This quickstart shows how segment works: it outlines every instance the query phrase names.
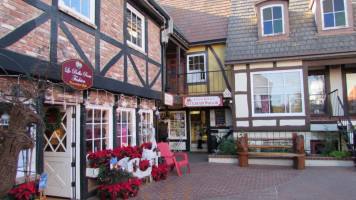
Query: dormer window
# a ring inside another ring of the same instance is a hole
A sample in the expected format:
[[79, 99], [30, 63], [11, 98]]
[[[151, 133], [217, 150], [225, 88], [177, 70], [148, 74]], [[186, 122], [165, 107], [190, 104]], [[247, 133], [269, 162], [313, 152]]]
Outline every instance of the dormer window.
[[350, 0], [311, 0], [309, 7], [312, 11], [315, 17], [315, 22], [317, 26], [318, 34], [319, 36], [330, 35], [341, 34], [354, 33], [353, 26], [354, 22], [353, 17], [353, 11], [352, 6]]
[[272, 6], [261, 8], [263, 15], [262, 13], [263, 31], [263, 36], [270, 35], [283, 34], [284, 32], [283, 11], [282, 13], [283, 7], [284, 6], [278, 5], [276, 6]]
[[347, 25], [346, 11], [345, 2], [344, 0], [321, 0], [322, 8], [323, 24], [323, 28], [326, 29], [331, 28], [346, 27]]
[[258, 33], [258, 37], [259, 41], [265, 41], [278, 40], [289, 39], [289, 22], [288, 5], [289, 5], [287, 0], [265, 0], [255, 4], [255, 10], [257, 19]]

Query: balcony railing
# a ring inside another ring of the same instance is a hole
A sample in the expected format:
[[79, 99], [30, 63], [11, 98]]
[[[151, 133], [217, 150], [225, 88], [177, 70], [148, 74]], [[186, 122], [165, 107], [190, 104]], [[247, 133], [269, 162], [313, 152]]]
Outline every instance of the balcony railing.
[[217, 71], [201, 71], [190, 73], [183, 73], [179, 74], [174, 71], [168, 70], [168, 86], [167, 91], [175, 94], [192, 95], [216, 94], [223, 93], [227, 87], [231, 91], [231, 70]]

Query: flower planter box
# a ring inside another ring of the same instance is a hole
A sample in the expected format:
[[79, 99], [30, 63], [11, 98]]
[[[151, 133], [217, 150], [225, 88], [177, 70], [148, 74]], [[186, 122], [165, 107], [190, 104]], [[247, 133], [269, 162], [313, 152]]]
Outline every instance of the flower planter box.
[[92, 178], [96, 178], [98, 176], [99, 172], [99, 168], [86, 168], [86, 177]]
[[[306, 166], [354, 166], [354, 164], [352, 158], [339, 159], [337, 158], [332, 157], [312, 156], [306, 156]], [[294, 160], [285, 158], [267, 157], [257, 157], [251, 156], [249, 159], [249, 164], [270, 165], [292, 166], [293, 166], [293, 161]], [[209, 162], [214, 163], [224, 163], [237, 164], [238, 161], [237, 156], [233, 155], [217, 155], [211, 154], [208, 156]]]

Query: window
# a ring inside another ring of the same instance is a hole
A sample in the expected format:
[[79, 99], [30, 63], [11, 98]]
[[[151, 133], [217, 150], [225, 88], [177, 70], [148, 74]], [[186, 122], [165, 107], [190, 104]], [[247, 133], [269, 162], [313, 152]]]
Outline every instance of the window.
[[145, 50], [145, 39], [144, 35], [145, 31], [145, 26], [144, 22], [145, 20], [143, 15], [141, 14], [134, 8], [128, 4], [127, 7], [127, 11], [126, 15], [127, 21], [128, 44], [135, 48], [137, 48], [142, 51], [144, 52]]
[[346, 27], [347, 25], [347, 20], [345, 2], [344, 0], [321, 0], [321, 4], [322, 4], [321, 8], [322, 10], [323, 24], [323, 28], [327, 29], [331, 28]]
[[303, 115], [304, 113], [303, 91], [302, 76], [302, 70], [289, 70], [287, 71], [259, 72], [251, 73], [252, 87], [252, 96], [253, 116], [280, 116]]
[[269, 35], [283, 34], [284, 32], [283, 12], [283, 6], [281, 5], [277, 5], [273, 6], [267, 7], [262, 8], [262, 20], [263, 34], [264, 36]]
[[94, 23], [95, 7], [95, 0], [60, 0], [59, 2], [59, 6], [64, 8], [70, 12], [73, 12], [84, 18], [88, 20], [92, 23]]
[[326, 114], [326, 107], [325, 100], [326, 96], [325, 87], [325, 75], [323, 74], [317, 74], [313, 75], [309, 75], [308, 78], [309, 99], [309, 101], [311, 114]]
[[188, 71], [187, 82], [190, 83], [194, 83], [205, 82], [206, 80], [206, 72], [205, 58], [205, 54], [200, 54], [196, 55], [192, 55], [188, 56], [188, 66], [187, 73]]
[[150, 141], [151, 134], [153, 130], [153, 112], [148, 110], [140, 110], [139, 115], [140, 115], [139, 128], [138, 134], [139, 136], [139, 142], [141, 146], [142, 144]]
[[132, 145], [130, 146], [135, 146], [136, 142], [134, 133], [136, 132], [135, 129], [135, 123], [136, 125], [135, 118], [135, 109], [123, 108], [118, 108], [117, 111], [117, 146], [120, 147], [127, 146]]
[[346, 84], [347, 92], [348, 110], [349, 114], [355, 115], [356, 113], [356, 73], [348, 72], [346, 74]]
[[87, 109], [86, 132], [86, 152], [88, 153], [100, 151], [111, 148], [112, 146], [110, 142], [110, 138], [111, 128], [112, 126], [110, 122], [112, 117], [109, 114], [113, 112], [109, 110], [111, 109], [97, 108], [89, 108]]

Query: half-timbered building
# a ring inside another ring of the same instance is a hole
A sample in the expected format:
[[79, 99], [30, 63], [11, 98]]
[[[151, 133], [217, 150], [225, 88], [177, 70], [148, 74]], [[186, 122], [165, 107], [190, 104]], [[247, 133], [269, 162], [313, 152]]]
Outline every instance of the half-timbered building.
[[178, 31], [184, 35], [188, 42], [189, 48], [187, 49], [172, 42], [168, 44], [166, 51], [167, 79], [165, 90], [174, 97], [174, 104], [167, 106], [161, 118], [164, 123], [168, 123], [169, 128], [168, 139], [172, 148], [180, 150], [211, 152], [216, 148], [216, 140], [218, 136], [223, 136], [232, 129], [231, 113], [231, 79], [230, 66], [225, 66], [224, 62], [225, 54], [228, 21], [230, 13], [231, 0], [225, 0], [212, 1], [206, 0], [200, 1], [186, 0], [160, 0], [159, 2], [171, 15], [174, 23], [177, 27]]
[[[45, 92], [38, 95], [43, 97], [36, 109], [43, 117], [45, 123], [43, 135], [37, 128], [36, 147], [33, 156], [24, 155], [32, 158], [30, 164], [33, 168], [26, 168], [24, 163], [19, 164], [19, 171], [31, 169], [34, 174], [48, 173], [48, 183], [45, 194], [74, 199], [82, 199], [90, 195], [92, 188], [86, 177], [86, 157], [88, 153], [125, 145], [138, 145], [148, 140], [149, 133], [155, 130], [155, 119], [158, 112], [158, 103], [162, 98], [163, 69], [162, 64], [164, 42], [170, 33], [170, 16], [153, 0], [136, 1], [132, 0], [105, 1], [95, 0], [82, 1], [76, 0], [11, 0], [0, 2], [0, 68], [2, 88], [8, 84], [10, 80], [15, 80], [18, 85], [25, 84], [28, 78], [37, 78], [43, 81]], [[8, 126], [3, 119], [0, 124], [2, 128]], [[9, 115], [1, 112], [4, 119]], [[19, 182], [23, 173], [18, 173]]]

